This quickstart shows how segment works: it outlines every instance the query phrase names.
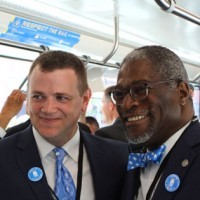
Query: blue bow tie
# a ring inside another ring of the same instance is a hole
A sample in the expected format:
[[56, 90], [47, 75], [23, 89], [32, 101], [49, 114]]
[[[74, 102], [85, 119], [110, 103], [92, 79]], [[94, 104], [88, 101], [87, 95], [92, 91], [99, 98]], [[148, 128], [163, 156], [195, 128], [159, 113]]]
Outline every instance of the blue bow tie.
[[164, 144], [157, 149], [153, 151], [150, 151], [146, 153], [131, 153], [129, 154], [128, 165], [127, 170], [131, 170], [138, 167], [146, 167], [148, 163], [151, 163], [160, 164], [163, 154], [166, 148], [166, 147]]

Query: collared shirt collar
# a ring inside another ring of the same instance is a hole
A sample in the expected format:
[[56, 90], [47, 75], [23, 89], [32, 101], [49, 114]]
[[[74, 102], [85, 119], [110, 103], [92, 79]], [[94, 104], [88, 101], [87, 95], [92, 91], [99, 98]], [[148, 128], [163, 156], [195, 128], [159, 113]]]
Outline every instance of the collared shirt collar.
[[165, 157], [173, 147], [174, 145], [180, 137], [182, 134], [190, 124], [191, 122], [190, 120], [189, 122], [174, 134], [164, 143], [166, 145], [166, 149], [164, 154], [163, 157], [162, 161]]
[[[55, 156], [52, 151], [55, 147], [55, 146], [51, 144], [42, 137], [33, 126], [33, 134], [35, 138], [38, 149], [41, 159], [41, 160], [45, 159], [48, 155], [53, 156]], [[77, 129], [73, 137], [64, 145], [62, 147], [75, 162], [78, 162], [79, 149], [80, 137], [80, 132], [79, 127], [77, 124]]]

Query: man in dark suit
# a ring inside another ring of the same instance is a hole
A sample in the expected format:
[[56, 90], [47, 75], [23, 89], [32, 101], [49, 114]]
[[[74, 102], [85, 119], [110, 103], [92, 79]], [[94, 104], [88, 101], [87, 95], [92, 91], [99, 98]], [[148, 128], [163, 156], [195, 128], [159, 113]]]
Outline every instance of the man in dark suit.
[[94, 134], [96, 130], [100, 129], [99, 128], [99, 124], [96, 118], [92, 116], [86, 116], [85, 118], [85, 122], [90, 129], [91, 134]]
[[112, 92], [120, 116], [126, 127], [126, 132], [129, 143], [138, 144], [142, 147], [135, 152], [129, 154], [128, 173], [127, 179], [124, 184], [124, 192], [122, 195], [122, 200], [140, 200], [147, 199], [156, 200], [160, 199], [165, 200], [198, 200], [200, 197], [200, 187], [199, 183], [200, 177], [200, 123], [194, 115], [194, 111], [187, 73], [180, 58], [174, 53], [168, 49], [160, 46], [146, 46], [134, 50], [124, 58], [119, 71], [116, 87]]
[[101, 137], [106, 138], [127, 142], [127, 140], [125, 134], [125, 127], [121, 120], [120, 121], [119, 115], [116, 109], [116, 106], [113, 101], [110, 95], [111, 95], [111, 91], [116, 87], [114, 86], [110, 86], [104, 90], [104, 93], [102, 99], [102, 112], [105, 124], [106, 123], [111, 125], [107, 126], [106, 126], [97, 130], [95, 133], [95, 135]]
[[[85, 68], [81, 60], [74, 55], [63, 51], [50, 51], [42, 54], [34, 61], [30, 69], [28, 77], [27, 110], [30, 117], [31, 125], [22, 131], [0, 141], [0, 158], [2, 162], [0, 166], [1, 187], [0, 199], [12, 200], [12, 199], [35, 200], [41, 200], [60, 199], [63, 194], [65, 199], [110, 200], [114, 200], [119, 199], [126, 170], [128, 151], [126, 144], [112, 141], [108, 141], [91, 135], [79, 129], [78, 120], [81, 112], [85, 112], [91, 95], [90, 89], [88, 88], [87, 79]], [[61, 163], [59, 159], [60, 152], [66, 155]], [[61, 179], [63, 185], [57, 185]], [[61, 172], [64, 175], [60, 176]]]

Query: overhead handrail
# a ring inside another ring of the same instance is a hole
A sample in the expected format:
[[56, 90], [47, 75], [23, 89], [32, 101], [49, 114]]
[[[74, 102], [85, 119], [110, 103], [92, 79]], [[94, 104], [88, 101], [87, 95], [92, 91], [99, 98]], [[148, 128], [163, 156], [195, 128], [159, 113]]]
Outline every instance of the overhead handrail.
[[103, 60], [103, 64], [107, 63], [108, 60], [114, 55], [118, 48], [119, 44], [119, 16], [115, 16], [114, 19], [114, 30], [115, 36], [113, 48], [106, 58]]
[[108, 55], [103, 61], [103, 65], [104, 64], [114, 55], [118, 48], [119, 44], [119, 14], [118, 10], [119, 6], [118, 4], [118, 0], [113, 1], [114, 3], [114, 42], [113, 47], [111, 51]]
[[43, 49], [44, 53], [45, 52], [50, 50], [48, 46], [42, 45], [39, 46]]
[[185, 19], [198, 25], [200, 25], [200, 17], [176, 5], [175, 1], [173, 0], [155, 0], [155, 1], [161, 8], [163, 10], [169, 13], [171, 13]]
[[89, 63], [90, 57], [90, 56], [85, 55], [81, 56], [86, 59], [86, 62], [84, 62], [86, 69], [88, 64]]
[[[23, 50], [27, 50], [40, 53], [44, 52], [43, 48], [39, 47], [35, 47], [30, 45], [22, 44], [17, 42], [1, 39], [0, 40], [0, 45], [3, 45], [11, 47], [18, 48]], [[19, 86], [18, 88], [21, 90], [24, 85], [25, 84], [27, 80], [27, 75], [25, 78]]]
[[37, 47], [30, 45], [28, 45], [20, 43], [13, 41], [2, 39], [0, 39], [0, 45], [4, 45], [6, 46], [13, 47], [25, 50], [27, 50], [35, 52], [42, 53], [44, 51], [41, 47]]
[[[32, 52], [37, 52], [41, 53], [45, 51], [44, 50], [43, 46], [37, 47], [30, 45], [28, 45], [12, 41], [1, 39], [0, 40], [0, 45], [3, 45], [7, 46], [21, 49], [25, 50], [34, 51]], [[120, 67], [115, 64], [111, 63], [105, 63], [104, 65], [102, 61], [97, 61], [99, 60], [91, 59], [88, 55], [88, 58], [85, 57], [87, 56], [82, 56], [84, 57], [78, 57], [84, 62], [85, 62], [98, 65], [102, 65], [107, 66], [113, 68], [117, 68], [117, 69]], [[49, 47], [45, 47], [46, 50]]]
[[0, 54], [0, 57], [10, 59], [16, 60], [29, 62], [33, 62], [33, 59], [28, 59], [16, 57], [7, 55], [4, 55]]
[[20, 85], [18, 89], [21, 90], [24, 85], [28, 79], [28, 77], [27, 75]]
[[[44, 52], [49, 51], [50, 50], [48, 46], [42, 45], [40, 45], [40, 47], [43, 51]], [[28, 74], [20, 85], [19, 87], [20, 91], [28, 79]], [[40, 53], [42, 53], [41, 51]]]

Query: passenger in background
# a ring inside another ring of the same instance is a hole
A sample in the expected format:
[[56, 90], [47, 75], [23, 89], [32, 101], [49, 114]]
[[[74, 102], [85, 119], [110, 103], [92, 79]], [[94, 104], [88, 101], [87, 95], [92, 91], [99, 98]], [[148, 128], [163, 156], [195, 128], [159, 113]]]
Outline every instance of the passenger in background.
[[82, 131], [83, 130], [87, 132], [91, 133], [91, 131], [89, 127], [86, 123], [86, 121], [85, 112], [81, 112], [80, 116], [79, 117], [78, 123]]
[[120, 121], [119, 115], [117, 111], [116, 106], [113, 101], [111, 97], [111, 91], [116, 87], [114, 86], [110, 86], [104, 90], [104, 93], [102, 99], [102, 112], [104, 120], [107, 124], [112, 124], [99, 129], [95, 132], [95, 135], [101, 137], [106, 138], [127, 142], [127, 140], [124, 131], [125, 131], [125, 127], [121, 120]]
[[92, 116], [86, 116], [86, 123], [90, 129], [91, 133], [94, 134], [96, 130], [100, 129], [99, 128], [99, 124], [96, 118]]
[[110, 125], [114, 123], [113, 122], [119, 117], [118, 111], [117, 113], [116, 106], [114, 104], [112, 99], [110, 95], [111, 91], [115, 88], [115, 86], [111, 86], [107, 88], [104, 91], [102, 98], [102, 109], [101, 107], [103, 121], [106, 125]]
[[48, 51], [43, 53], [33, 62], [28, 75], [27, 108], [27, 112], [30, 116], [31, 126], [18, 133], [4, 139], [0, 140], [0, 176], [1, 180], [0, 185], [0, 199], [26, 199], [37, 200], [64, 199], [78, 200], [82, 199], [93, 200], [118, 200], [120, 197], [128, 159], [128, 145], [114, 141], [110, 141], [95, 137], [88, 133], [82, 132], [78, 125], [78, 121], [81, 112], [85, 112], [90, 98], [90, 90], [88, 86], [86, 70], [81, 60], [73, 54], [62, 51]]
[[2, 108], [0, 115], [0, 138], [2, 138], [6, 135], [6, 131], [5, 130], [12, 118], [18, 114], [21, 109], [24, 102], [26, 98], [26, 94], [25, 94], [21, 91], [16, 89], [12, 91], [12, 92], [8, 97], [3, 107]]

